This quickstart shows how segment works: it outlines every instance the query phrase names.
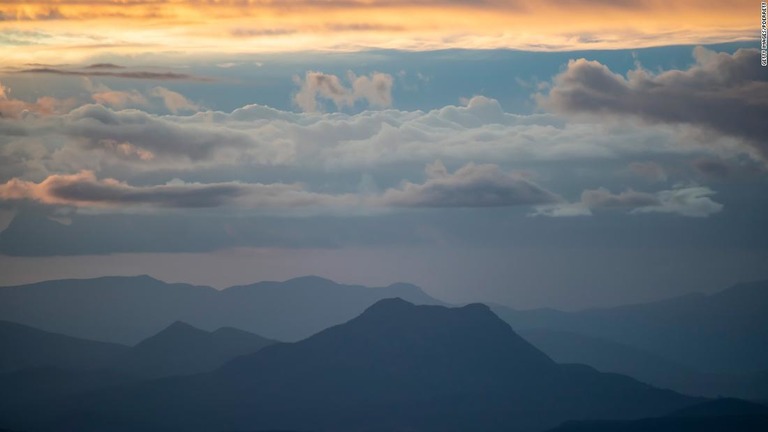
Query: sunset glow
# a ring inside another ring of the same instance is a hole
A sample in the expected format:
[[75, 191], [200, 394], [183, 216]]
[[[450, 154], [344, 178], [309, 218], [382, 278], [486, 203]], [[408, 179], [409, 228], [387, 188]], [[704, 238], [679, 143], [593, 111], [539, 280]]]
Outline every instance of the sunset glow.
[[664, 45], [719, 43], [755, 38], [754, 2], [641, 1], [612, 5], [602, 2], [582, 2], [490, 1], [481, 3], [431, 0], [421, 1], [216, 1], [204, 2], [175, 0], [160, 1], [62, 0], [58, 1], [0, 1], [0, 42], [7, 63], [76, 61], [101, 52], [133, 53], [167, 51], [195, 54], [275, 52], [317, 50], [353, 51], [374, 48], [421, 50], [455, 48], [478, 49], [508, 48], [542, 51], [637, 48]]

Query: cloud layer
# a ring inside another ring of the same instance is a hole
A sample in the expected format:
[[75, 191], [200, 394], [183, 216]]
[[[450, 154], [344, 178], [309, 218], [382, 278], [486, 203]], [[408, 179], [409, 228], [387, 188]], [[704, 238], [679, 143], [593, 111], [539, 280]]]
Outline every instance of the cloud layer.
[[52, 175], [38, 183], [13, 178], [0, 186], [0, 201], [32, 201], [44, 204], [83, 208], [111, 209], [119, 211], [136, 207], [181, 209], [223, 207], [253, 209], [285, 209], [308, 207], [335, 209], [353, 207], [366, 207], [372, 209], [388, 207], [502, 207], [551, 203], [561, 199], [532, 182], [516, 175], [503, 172], [498, 166], [468, 164], [450, 174], [440, 161], [426, 167], [427, 180], [420, 184], [405, 182], [398, 187], [388, 189], [381, 194], [330, 194], [307, 191], [302, 185], [281, 183], [259, 184], [237, 182], [215, 183], [187, 183], [177, 180], [161, 185], [135, 186], [113, 179], [98, 179], [92, 171], [84, 171], [69, 175]]
[[694, 49], [695, 64], [686, 70], [673, 70], [654, 74], [641, 68], [629, 72], [626, 77], [615, 73], [599, 62], [580, 59], [569, 62], [567, 69], [555, 78], [553, 87], [547, 95], [538, 99], [544, 107], [563, 114], [589, 114], [613, 116], [633, 116], [650, 123], [685, 124], [704, 128], [723, 135], [741, 138], [757, 157], [768, 161], [768, 124], [765, 120], [765, 114], [768, 110], [768, 70], [759, 66], [760, 61], [758, 49], [741, 49], [732, 54], [714, 52], [702, 47]]
[[538, 50], [555, 50], [636, 48], [669, 44], [701, 44], [754, 39], [754, 3], [746, 0], [724, 2], [676, 1], [672, 10], [666, 2], [655, 0], [633, 0], [618, 2], [592, 1], [565, 2], [522, 0], [511, 1], [491, 0], [479, 1], [431, 0], [409, 1], [392, 0], [274, 1], [138, 1], [33, 0], [0, 4], [0, 40], [7, 39], [6, 61], [21, 63], [33, 61], [77, 61], [98, 52], [120, 52], [128, 54], [171, 51], [198, 54], [305, 51], [308, 47], [324, 50], [360, 50], [374, 48], [419, 50], [458, 48], [477, 49], [508, 48]]

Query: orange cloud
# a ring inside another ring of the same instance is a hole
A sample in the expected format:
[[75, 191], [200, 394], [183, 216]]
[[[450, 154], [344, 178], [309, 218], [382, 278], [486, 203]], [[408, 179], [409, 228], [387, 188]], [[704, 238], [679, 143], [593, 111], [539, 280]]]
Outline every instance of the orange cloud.
[[17, 118], [21, 117], [26, 113], [33, 113], [43, 115], [48, 115], [66, 112], [73, 108], [77, 105], [77, 101], [73, 98], [63, 99], [59, 99], [47, 96], [41, 97], [34, 102], [28, 102], [10, 97], [10, 90], [0, 82], [0, 118]]
[[[609, 2], [602, 0], [406, 0], [221, 0], [206, 2], [179, 0], [12, 0], [0, 2], [0, 37], [5, 39], [6, 57], [18, 61], [51, 57], [59, 61], [76, 59], [101, 51], [129, 53], [160, 50], [211, 53], [298, 51], [314, 49], [341, 50], [384, 48], [419, 50], [447, 48], [513, 48], [535, 50], [558, 50], [631, 48], [676, 44], [700, 44], [755, 39], [758, 9], [754, 1], [628, 0]], [[43, 36], [31, 34], [45, 28]]]

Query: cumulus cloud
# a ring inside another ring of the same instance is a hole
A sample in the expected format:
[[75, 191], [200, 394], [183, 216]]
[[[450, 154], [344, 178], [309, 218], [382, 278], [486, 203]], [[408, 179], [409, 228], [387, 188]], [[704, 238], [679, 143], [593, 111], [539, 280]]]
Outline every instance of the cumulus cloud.
[[504, 172], [497, 165], [469, 163], [450, 174], [442, 162], [438, 161], [426, 167], [427, 179], [422, 185], [404, 181], [400, 188], [387, 190], [379, 199], [382, 204], [399, 207], [499, 207], [544, 204], [561, 201], [559, 197], [534, 183], [523, 176]]
[[303, 110], [309, 112], [318, 111], [318, 99], [324, 99], [332, 101], [338, 109], [349, 106], [353, 106], [357, 101], [364, 100], [371, 106], [378, 107], [389, 107], [392, 103], [392, 93], [393, 80], [392, 76], [384, 73], [374, 72], [367, 76], [358, 76], [350, 71], [347, 77], [352, 87], [346, 87], [338, 76], [314, 71], [307, 71], [303, 80], [295, 76], [295, 82], [301, 87], [294, 97], [294, 102]]
[[684, 124], [700, 127], [725, 135], [741, 138], [755, 157], [768, 161], [768, 127], [764, 113], [768, 111], [768, 70], [759, 66], [759, 52], [755, 49], [741, 49], [732, 54], [715, 52], [698, 46], [693, 52], [695, 64], [685, 70], [671, 70], [655, 74], [639, 67], [623, 76], [612, 71], [601, 63], [584, 59], [571, 60], [565, 71], [555, 78], [550, 93], [537, 97], [541, 105], [558, 113], [571, 114], [593, 114], [615, 116], [634, 116], [651, 123]]
[[80, 145], [90, 149], [113, 150], [114, 143], [128, 143], [138, 149], [150, 152], [155, 155], [173, 157], [184, 157], [190, 160], [200, 160], [210, 158], [214, 152], [223, 148], [236, 149], [257, 146], [250, 136], [236, 130], [188, 124], [184, 125], [164, 120], [160, 117], [151, 115], [139, 110], [113, 111], [99, 105], [87, 105], [71, 111], [63, 118], [64, 122], [59, 130], [65, 134], [79, 139]]
[[[155, 87], [147, 92], [142, 92], [134, 89], [128, 90], [114, 90], [102, 83], [95, 83], [86, 77], [83, 80], [84, 87], [91, 93], [91, 98], [94, 102], [117, 109], [132, 108], [146, 108], [156, 104], [153, 102], [158, 101], [170, 112], [174, 114], [181, 112], [192, 112], [200, 110], [201, 106], [190, 101], [183, 95], [179, 93], [160, 86]], [[89, 67], [114, 67], [116, 68], [120, 66], [108, 64], [97, 64]]]
[[25, 116], [26, 114], [51, 115], [66, 112], [78, 104], [74, 98], [60, 99], [48, 96], [39, 97], [33, 102], [29, 102], [11, 97], [11, 90], [0, 82], [0, 118], [9, 118], [16, 119]]
[[136, 90], [123, 91], [109, 90], [104, 90], [92, 93], [91, 97], [96, 103], [120, 109], [132, 106], [148, 106], [149, 102], [145, 96]]
[[196, 111], [200, 109], [200, 106], [190, 101], [180, 93], [172, 91], [166, 88], [158, 86], [152, 89], [149, 94], [154, 97], [162, 99], [165, 107], [171, 112], [175, 114], [179, 113], [181, 111]]
[[573, 203], [565, 203], [538, 207], [533, 214], [554, 217], [585, 216], [602, 211], [623, 211], [634, 214], [643, 213], [667, 213], [690, 217], [707, 217], [722, 210], [723, 205], [714, 201], [709, 197], [716, 193], [707, 187], [693, 186], [680, 186], [674, 189], [660, 191], [653, 193], [640, 192], [631, 189], [615, 194], [604, 188], [586, 190], [582, 192], [580, 201]]
[[[677, 144], [680, 137], [675, 128], [664, 126], [644, 127], [633, 125], [614, 127], [566, 121], [552, 114], [515, 115], [505, 112], [496, 100], [477, 95], [457, 106], [451, 105], [429, 111], [370, 110], [352, 115], [337, 113], [298, 113], [257, 105], [249, 105], [230, 112], [204, 111], [174, 115], [157, 115], [138, 109], [117, 110], [94, 104], [79, 107], [67, 113], [0, 120], [0, 156], [6, 169], [4, 181], [13, 176], [26, 176], [38, 180], [44, 175], [88, 169], [106, 170], [105, 175], [124, 175], [125, 171], [143, 172], [203, 168], [225, 174], [233, 169], [256, 170], [260, 167], [287, 167], [338, 172], [360, 172], [404, 165], [415, 167], [440, 159], [454, 167], [468, 162], [513, 165], [561, 161], [640, 160], [662, 154], [699, 157], [707, 152], [715, 153], [708, 143], [700, 144], [694, 138], [684, 148]], [[102, 85], [85, 86], [92, 93], [115, 91]], [[179, 99], [174, 107], [181, 110], [185, 103]], [[161, 100], [144, 94], [150, 103]]]

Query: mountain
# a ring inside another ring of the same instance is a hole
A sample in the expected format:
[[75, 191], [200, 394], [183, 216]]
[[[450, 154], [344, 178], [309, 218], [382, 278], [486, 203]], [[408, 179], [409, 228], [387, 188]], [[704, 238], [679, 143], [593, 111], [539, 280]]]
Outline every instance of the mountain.
[[122, 345], [86, 340], [40, 330], [28, 326], [0, 320], [0, 373], [7, 373], [31, 368], [52, 367], [73, 370], [84, 370], [102, 368], [118, 357], [123, 355], [130, 351], [129, 347]]
[[0, 419], [8, 412], [39, 404], [51, 404], [60, 399], [106, 387], [160, 377], [208, 372], [241, 355], [252, 353], [275, 342], [237, 329], [225, 328], [209, 332], [178, 322], [133, 347], [85, 340], [52, 333], [13, 323], [0, 322]]
[[592, 309], [575, 312], [562, 312], [548, 309], [520, 311], [498, 306], [493, 310], [517, 329], [541, 329], [570, 332], [623, 344], [702, 373], [729, 374], [753, 373], [768, 370], [768, 287], [768, 280], [750, 283], [742, 283], [713, 295], [694, 294], [655, 302], [607, 308]]
[[33, 284], [0, 288], [0, 319], [16, 322], [50, 331], [89, 339], [115, 342], [132, 345], [168, 326], [171, 322], [182, 321], [206, 330], [228, 327], [237, 328], [273, 339], [287, 341], [299, 340], [330, 326], [349, 320], [380, 299], [391, 297], [400, 297], [418, 304], [441, 304], [414, 285], [398, 284], [377, 288], [340, 284], [318, 277], [303, 277], [281, 282], [262, 282], [250, 285], [238, 286], [219, 291], [209, 287], [166, 283], [147, 276], [131, 277], [111, 277], [49, 281]]
[[128, 374], [145, 378], [151, 378], [175, 375], [184, 375], [210, 371], [241, 355], [253, 353], [276, 342], [235, 328], [221, 328], [213, 332], [208, 332], [179, 321], [174, 323], [159, 333], [135, 345], [130, 351], [114, 362], [112, 368]]
[[676, 411], [665, 416], [629, 421], [570, 421], [549, 432], [644, 432], [648, 431], [671, 432], [755, 432], [768, 430], [768, 407], [736, 399], [723, 398], [706, 402]]
[[0, 288], [0, 319], [19, 323], [50, 331], [88, 339], [114, 342], [132, 345], [160, 330], [176, 320], [184, 320], [190, 312], [214, 302], [218, 292], [211, 287], [202, 287], [185, 284], [170, 284], [145, 276], [132, 277], [106, 277], [91, 279], [74, 279], [50, 281], [18, 286]]
[[549, 356], [559, 363], [577, 363], [591, 366], [601, 371], [627, 375], [658, 387], [671, 389], [689, 395], [711, 397], [729, 396], [755, 400], [768, 400], [768, 370], [753, 373], [727, 374], [702, 373], [691, 367], [674, 362], [652, 353], [620, 343], [600, 338], [582, 335], [573, 332], [544, 329], [521, 329], [518, 333]]
[[692, 369], [649, 352], [620, 343], [596, 337], [582, 335], [571, 331], [564, 331], [536, 328], [538, 329], [521, 329], [517, 332], [523, 337], [556, 361], [560, 363], [574, 363], [585, 364], [604, 372], [618, 373], [631, 376], [641, 381], [662, 387], [674, 387], [686, 378], [693, 380], [702, 377]]
[[569, 419], [607, 418], [612, 419], [642, 418], [690, 406], [699, 400], [668, 391], [657, 389], [624, 376], [601, 373], [582, 365], [559, 365], [523, 339], [484, 305], [475, 304], [457, 308], [413, 305], [399, 298], [377, 301], [356, 318], [298, 342], [271, 345], [251, 355], [238, 357], [212, 373], [170, 378], [112, 388], [34, 408], [37, 416], [9, 415], [3, 427], [39, 430], [120, 431], [137, 430], [150, 431], [173, 430], [197, 431], [244, 430], [432, 431], [437, 430], [532, 431], [553, 427]]

